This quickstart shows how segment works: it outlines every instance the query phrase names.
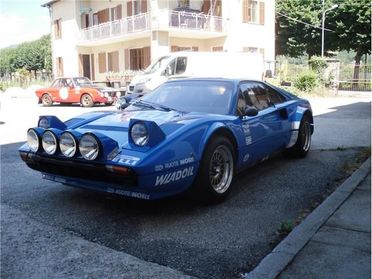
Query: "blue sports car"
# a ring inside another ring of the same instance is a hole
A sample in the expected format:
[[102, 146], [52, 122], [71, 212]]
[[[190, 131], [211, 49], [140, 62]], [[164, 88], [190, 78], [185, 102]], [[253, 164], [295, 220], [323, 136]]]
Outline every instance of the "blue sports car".
[[43, 178], [73, 186], [144, 199], [156, 199], [188, 191], [198, 199], [210, 202], [222, 201], [232, 189], [234, 175], [247, 167], [263, 160], [272, 154], [283, 150], [289, 155], [295, 157], [305, 157], [310, 148], [313, 125], [312, 109], [308, 101], [297, 97], [284, 90], [260, 81], [225, 79], [200, 79], [193, 78], [169, 81], [150, 93], [132, 102], [128, 107], [121, 111], [89, 112], [63, 122], [54, 116], [41, 116], [37, 127], [31, 128], [27, 131], [27, 142], [19, 150], [21, 157], [30, 168], [41, 171]]

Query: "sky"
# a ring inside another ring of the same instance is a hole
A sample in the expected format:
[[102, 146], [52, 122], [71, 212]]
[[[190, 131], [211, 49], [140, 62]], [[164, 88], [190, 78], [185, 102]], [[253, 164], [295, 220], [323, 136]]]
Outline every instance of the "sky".
[[0, 0], [0, 49], [5, 47], [40, 38], [42, 35], [50, 33], [50, 24], [48, 8], [41, 7], [41, 5], [49, 1], [47, 0]]

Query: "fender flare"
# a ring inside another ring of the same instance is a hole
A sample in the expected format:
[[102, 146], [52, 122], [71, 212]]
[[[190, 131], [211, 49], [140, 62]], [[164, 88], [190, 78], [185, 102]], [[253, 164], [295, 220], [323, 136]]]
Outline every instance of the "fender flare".
[[216, 122], [211, 125], [206, 131], [203, 137], [199, 146], [199, 150], [198, 153], [201, 161], [204, 154], [205, 148], [210, 140], [214, 137], [218, 135], [220, 135], [224, 136], [231, 142], [233, 146], [232, 145], [235, 157], [234, 155], [235, 164], [238, 157], [238, 146], [236, 138], [232, 130], [222, 122]]

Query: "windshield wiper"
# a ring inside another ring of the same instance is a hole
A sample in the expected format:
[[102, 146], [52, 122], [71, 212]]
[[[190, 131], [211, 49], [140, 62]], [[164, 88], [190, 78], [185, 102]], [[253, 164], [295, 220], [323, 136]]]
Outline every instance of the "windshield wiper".
[[145, 101], [141, 100], [136, 100], [138, 101], [134, 101], [132, 104], [136, 106], [140, 106], [152, 109], [158, 110], [169, 111], [173, 110], [173, 109], [162, 105]]

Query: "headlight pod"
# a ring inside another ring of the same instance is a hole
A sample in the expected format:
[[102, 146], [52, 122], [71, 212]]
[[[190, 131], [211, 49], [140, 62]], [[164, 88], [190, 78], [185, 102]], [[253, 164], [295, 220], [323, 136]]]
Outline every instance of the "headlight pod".
[[46, 129], [50, 128], [50, 124], [48, 119], [45, 117], [40, 117], [39, 121], [38, 122], [38, 127]]
[[133, 142], [134, 143], [139, 146], [143, 146], [147, 144], [149, 140], [149, 135], [148, 130], [145, 124], [141, 122], [137, 122], [139, 123], [135, 123], [131, 128], [130, 133], [131, 138]]
[[84, 134], [81, 138], [79, 142], [79, 150], [84, 159], [89, 160], [94, 160], [98, 157], [100, 150], [100, 145], [98, 140], [94, 135], [87, 133], [89, 134]]
[[27, 131], [27, 142], [32, 152], [37, 152], [40, 146], [40, 139], [38, 133], [32, 128]]
[[45, 152], [50, 155], [54, 155], [56, 153], [58, 144], [56, 135], [52, 132], [48, 130], [46, 131], [45, 131], [42, 137], [42, 146]]
[[63, 155], [69, 158], [72, 158], [76, 154], [78, 146], [75, 138], [72, 134], [68, 132], [64, 132], [61, 136], [59, 142], [60, 151], [61, 151]]

